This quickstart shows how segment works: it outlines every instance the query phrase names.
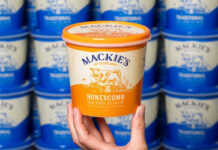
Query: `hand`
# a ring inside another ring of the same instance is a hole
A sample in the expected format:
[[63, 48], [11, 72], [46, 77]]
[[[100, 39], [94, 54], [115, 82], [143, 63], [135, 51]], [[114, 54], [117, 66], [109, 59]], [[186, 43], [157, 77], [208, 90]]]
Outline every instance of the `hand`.
[[83, 150], [147, 150], [147, 146], [145, 140], [145, 133], [144, 135], [145, 129], [145, 107], [142, 105], [138, 107], [132, 119], [131, 132], [131, 139], [129, 143], [125, 146], [121, 147], [116, 145], [112, 134], [104, 119], [105, 118], [96, 118], [97, 121], [100, 129], [100, 132], [97, 130], [91, 118], [92, 117], [84, 116], [82, 115], [78, 108], [72, 107], [72, 104], [68, 104], [68, 123], [73, 139], [74, 143], [75, 143], [80, 146]]

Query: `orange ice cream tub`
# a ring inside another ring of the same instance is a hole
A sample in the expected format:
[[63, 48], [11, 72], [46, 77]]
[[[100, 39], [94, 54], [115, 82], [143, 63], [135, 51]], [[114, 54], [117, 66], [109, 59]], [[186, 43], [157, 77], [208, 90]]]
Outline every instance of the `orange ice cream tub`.
[[141, 102], [141, 96], [145, 59], [145, 55], [147, 42], [151, 37], [150, 31], [147, 27], [138, 24], [116, 21], [94, 21], [88, 22], [74, 24], [67, 27], [63, 30], [63, 38], [66, 42], [69, 68], [69, 72], [72, 100], [73, 106], [79, 108], [83, 115], [99, 117], [111, 117], [128, 115], [134, 113], [137, 107]]

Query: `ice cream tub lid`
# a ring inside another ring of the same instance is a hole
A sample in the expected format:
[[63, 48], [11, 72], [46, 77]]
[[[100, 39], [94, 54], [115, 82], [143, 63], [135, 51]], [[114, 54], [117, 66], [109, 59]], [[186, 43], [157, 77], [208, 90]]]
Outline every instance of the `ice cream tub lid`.
[[162, 89], [160, 84], [154, 84], [153, 86], [144, 88], [142, 90], [142, 100], [144, 97], [153, 96], [154, 96], [160, 93]]
[[68, 43], [75, 45], [83, 46], [88, 47], [107, 47], [111, 48], [116, 47], [124, 47], [133, 46], [146, 43], [147, 41], [151, 39], [151, 35], [150, 30], [146, 27], [142, 25], [134, 23], [125, 22], [117, 21], [89, 21], [91, 22], [86, 22], [74, 24], [67, 27], [63, 30], [62, 36], [64, 40]]
[[48, 39], [52, 39], [50, 40], [55, 39], [62, 39], [61, 35], [61, 31], [60, 33], [59, 31], [55, 32], [46, 31], [38, 29], [34, 29], [31, 33], [31, 35], [35, 38]]
[[8, 88], [4, 87], [5, 88], [0, 88], [0, 97], [6, 97], [17, 96], [26, 94], [32, 91], [33, 90], [32, 83], [30, 81], [26, 81], [23, 85], [19, 86], [12, 87]]
[[30, 32], [29, 33], [29, 28], [28, 27], [24, 27], [18, 30], [5, 30], [7, 31], [3, 30], [0, 30], [0, 40], [2, 40], [3, 38], [3, 40], [7, 39], [18, 38], [27, 36]]

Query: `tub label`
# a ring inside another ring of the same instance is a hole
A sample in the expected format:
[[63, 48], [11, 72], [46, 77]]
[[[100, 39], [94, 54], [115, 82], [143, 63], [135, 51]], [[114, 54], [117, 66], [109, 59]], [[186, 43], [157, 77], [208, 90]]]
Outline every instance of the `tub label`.
[[[25, 96], [23, 97], [17, 98], [6, 100], [8, 99], [1, 99], [0, 102], [0, 138], [2, 134], [3, 137], [5, 133], [4, 132], [10, 133], [10, 130], [18, 126], [29, 116], [29, 112], [30, 98], [29, 96]], [[6, 129], [8, 130], [5, 130]]]
[[167, 0], [166, 3], [168, 19], [169, 28], [179, 30], [184, 30], [191, 29], [189, 30], [209, 29], [214, 29], [216, 28], [218, 23], [216, 19], [215, 21], [214, 18], [217, 18], [218, 6], [218, 1], [216, 0], [187, 0], [189, 1], [181, 0]]
[[[126, 52], [116, 52], [116, 48], [112, 50], [112, 52], [107, 49], [100, 52], [97, 51], [95, 52], [82, 51], [77, 49], [68, 48], [68, 60], [70, 60], [69, 66], [70, 78], [71, 87], [73, 99], [80, 95], [84, 101], [80, 101], [82, 105], [86, 104], [86, 107], [93, 108], [101, 108], [104, 106], [108, 108], [116, 108], [123, 107], [128, 104], [130, 108], [135, 104], [134, 100], [136, 96], [140, 99], [140, 93], [138, 92], [141, 86], [142, 81], [143, 77], [144, 67], [145, 54], [144, 47], [137, 49]], [[73, 93], [78, 93], [74, 95]]]
[[150, 41], [149, 41], [147, 45], [147, 49], [145, 59], [145, 66], [144, 70], [147, 71], [148, 71], [155, 65], [157, 58], [158, 41], [156, 40], [152, 40]]
[[[3, 20], [1, 15], [5, 15], [12, 14], [18, 11], [24, 4], [24, 0], [1, 0], [0, 3], [0, 20]], [[6, 15], [5, 17], [7, 17]]]
[[54, 125], [60, 125], [61, 127], [68, 128], [67, 121], [67, 104], [72, 102], [71, 101], [70, 99], [65, 99], [51, 100], [39, 97], [38, 96], [37, 100], [39, 112], [40, 120], [40, 125], [42, 126], [47, 124]]
[[174, 41], [166, 39], [165, 38], [166, 44], [166, 53], [167, 63], [168, 73], [170, 76], [170, 81], [171, 83], [171, 78], [175, 84], [182, 83], [178, 85], [182, 85], [186, 86], [187, 82], [189, 82], [191, 79], [193, 84], [191, 85], [198, 87], [216, 85], [218, 81], [217, 80], [218, 59], [217, 46], [217, 41], [198, 42], [196, 41]]
[[217, 98], [205, 99], [195, 99], [187, 98], [182, 100], [174, 97], [167, 96], [166, 105], [168, 128], [171, 133], [169, 133], [174, 135], [175, 136], [171, 138], [181, 142], [184, 141], [187, 143], [196, 144], [196, 142], [199, 144], [203, 144], [201, 143], [216, 141], [216, 135], [213, 133], [217, 133], [218, 116], [216, 115], [218, 112], [218, 100]]
[[[109, 0], [111, 1], [105, 0], [101, 0], [101, 11], [103, 19], [108, 20], [127, 21], [144, 24], [149, 25], [150, 25], [153, 19], [153, 9], [155, 4], [155, 0], [118, 0]], [[146, 21], [147, 18], [150, 22], [150, 23]]]

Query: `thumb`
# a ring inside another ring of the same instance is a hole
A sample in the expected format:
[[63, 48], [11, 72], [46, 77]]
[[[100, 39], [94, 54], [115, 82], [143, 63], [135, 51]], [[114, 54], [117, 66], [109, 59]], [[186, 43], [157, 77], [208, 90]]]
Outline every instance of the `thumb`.
[[134, 116], [133, 116], [131, 128], [132, 128], [131, 131], [131, 139], [130, 143], [133, 144], [139, 143], [143, 144], [144, 143], [145, 145], [145, 107], [146, 106], [142, 105], [138, 107]]

